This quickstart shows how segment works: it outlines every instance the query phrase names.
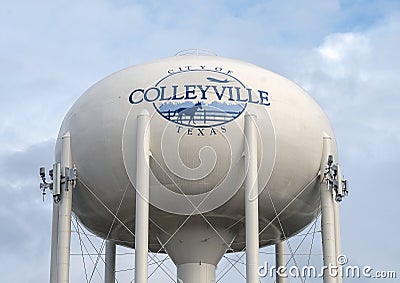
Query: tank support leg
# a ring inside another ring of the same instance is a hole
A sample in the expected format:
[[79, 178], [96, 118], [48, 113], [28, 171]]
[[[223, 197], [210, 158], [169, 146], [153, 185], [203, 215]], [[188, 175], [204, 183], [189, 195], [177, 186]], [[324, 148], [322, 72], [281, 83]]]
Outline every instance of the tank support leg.
[[[59, 205], [58, 235], [57, 256], [57, 283], [69, 283], [70, 256], [71, 223], [72, 195], [73, 192], [71, 183], [64, 178], [64, 182], [62, 182], [61, 193]], [[68, 131], [62, 138], [61, 167], [64, 176], [67, 168], [72, 168], [73, 166], [71, 151], [71, 138]]]
[[149, 218], [149, 159], [150, 153], [149, 146], [150, 140], [149, 113], [145, 110], [137, 116], [137, 157], [136, 182], [135, 186], [136, 192], [135, 232], [135, 283], [143, 283], [147, 282], [148, 270], [148, 240]]
[[333, 191], [333, 187], [326, 173], [326, 169], [329, 162], [329, 157], [333, 158], [334, 156], [332, 152], [332, 141], [331, 137], [323, 137], [323, 153], [321, 163], [321, 218], [322, 238], [323, 254], [324, 272], [323, 283], [337, 283], [337, 270], [336, 255], [335, 232], [334, 202]]
[[106, 241], [105, 258], [105, 283], [115, 283], [115, 272], [116, 252], [116, 244], [109, 240]]
[[285, 241], [281, 241], [280, 243], [275, 244], [275, 248], [276, 266], [276, 283], [286, 283], [286, 274], [283, 272], [286, 267], [285, 245]]
[[[335, 231], [335, 246], [336, 254], [335, 258], [337, 262], [341, 253], [341, 248], [340, 229], [340, 214], [339, 203], [336, 201], [334, 201], [334, 207], [333, 205], [334, 211]], [[338, 272], [337, 283], [342, 283], [342, 279], [343, 273], [342, 275], [342, 270], [341, 266], [338, 266]]]
[[57, 254], [58, 238], [58, 234], [59, 212], [59, 204], [53, 201], [52, 224], [52, 234], [51, 247], [50, 276], [50, 283], [56, 283], [57, 281]]
[[245, 156], [247, 173], [245, 180], [245, 210], [246, 256], [246, 283], [259, 283], [258, 268], [259, 244], [259, 231], [258, 208], [258, 179], [257, 148], [257, 131], [255, 122], [256, 116], [252, 114], [247, 114], [245, 117], [245, 121], [244, 130], [247, 142], [245, 149]]

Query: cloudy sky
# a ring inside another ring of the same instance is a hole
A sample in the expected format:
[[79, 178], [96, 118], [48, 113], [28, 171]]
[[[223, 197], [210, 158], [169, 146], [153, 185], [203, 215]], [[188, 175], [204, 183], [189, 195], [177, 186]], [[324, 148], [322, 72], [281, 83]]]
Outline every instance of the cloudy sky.
[[[126, 0], [46, 1], [17, 1], [4, 1], [0, 13], [0, 106], [0, 218], [2, 229], [0, 236], [0, 274], [2, 282], [28, 282], [39, 283], [48, 281], [51, 225], [51, 202], [49, 197], [42, 203], [39, 187], [38, 167], [52, 165], [55, 139], [64, 116], [75, 100], [90, 86], [102, 78], [120, 69], [154, 59], [171, 56], [182, 49], [195, 48], [211, 50], [220, 55], [250, 62], [284, 75], [306, 89], [328, 114], [336, 134], [343, 172], [350, 181], [350, 196], [342, 203], [342, 240], [343, 252], [352, 264], [368, 265], [377, 270], [395, 270], [400, 277], [400, 246], [397, 240], [400, 231], [398, 219], [400, 215], [398, 173], [400, 166], [400, 55], [400, 2], [396, 0], [359, 0], [247, 1], [241, 0], [219, 1], [130, 1]], [[86, 282], [81, 257], [72, 256], [71, 282]], [[243, 282], [241, 275], [233, 268], [221, 282]], [[133, 265], [133, 256], [124, 256], [117, 268], [128, 268]], [[132, 272], [120, 272], [120, 283], [132, 279]], [[73, 235], [73, 252], [80, 253], [77, 237]], [[355, 279], [350, 282], [381, 282], [377, 279]], [[163, 278], [162, 272], [157, 272], [151, 282], [157, 282]], [[91, 282], [99, 282], [99, 276], [95, 274]], [[316, 246], [320, 246], [320, 237], [316, 236]]]

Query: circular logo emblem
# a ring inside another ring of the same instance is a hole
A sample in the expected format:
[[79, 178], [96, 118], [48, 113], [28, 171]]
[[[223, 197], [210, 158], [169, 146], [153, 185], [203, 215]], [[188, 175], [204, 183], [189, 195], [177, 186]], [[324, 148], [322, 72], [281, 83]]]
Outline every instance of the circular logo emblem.
[[[248, 88], [239, 80], [230, 74], [211, 70], [188, 70], [170, 74], [157, 81], [154, 86], [144, 89], [139, 88], [134, 90], [129, 97], [130, 104], [138, 104], [145, 101], [152, 103], [157, 112], [166, 119], [176, 124], [191, 127], [203, 128], [219, 126], [228, 123], [241, 115], [245, 110], [247, 103], [259, 103], [261, 100], [254, 100], [253, 97], [258, 95], [252, 93], [252, 89]], [[267, 92], [259, 91], [262, 99], [268, 100], [267, 96]]]
[[248, 91], [242, 82], [231, 75], [211, 70], [191, 70], [168, 75], [157, 82], [154, 88], [159, 90], [161, 99], [159, 99], [153, 103], [154, 107], [161, 116], [170, 121], [177, 124], [190, 127], [213, 127], [225, 124], [239, 117], [244, 111], [247, 104], [246, 99], [248, 95]]

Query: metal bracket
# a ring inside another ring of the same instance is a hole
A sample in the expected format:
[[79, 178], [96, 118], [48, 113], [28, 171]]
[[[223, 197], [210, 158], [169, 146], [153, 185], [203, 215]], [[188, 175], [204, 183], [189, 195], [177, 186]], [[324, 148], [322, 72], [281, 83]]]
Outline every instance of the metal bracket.
[[75, 165], [73, 168], [72, 168], [65, 167], [65, 169], [64, 182], [66, 183], [65, 188], [66, 191], [68, 191], [70, 186], [73, 188], [75, 188], [77, 179], [77, 173]]
[[341, 173], [341, 169], [338, 163], [333, 163], [333, 156], [329, 154], [328, 158], [327, 165], [325, 169], [324, 176], [324, 180], [328, 183], [329, 187], [333, 188], [335, 192], [335, 200], [338, 202], [342, 201], [343, 197], [347, 196], [348, 194], [348, 181], [344, 179]]
[[42, 192], [43, 202], [46, 194], [46, 190], [50, 190], [52, 193], [55, 204], [59, 202], [61, 198], [61, 190], [62, 184], [65, 184], [64, 188], [67, 192], [70, 187], [75, 189], [77, 180], [77, 174], [76, 167], [70, 168], [66, 167], [64, 170], [64, 174], [61, 174], [61, 167], [60, 163], [53, 164], [53, 168], [49, 170], [48, 174], [52, 182], [48, 182], [46, 179], [45, 167], [40, 167], [40, 176], [42, 180], [40, 184], [40, 188]]

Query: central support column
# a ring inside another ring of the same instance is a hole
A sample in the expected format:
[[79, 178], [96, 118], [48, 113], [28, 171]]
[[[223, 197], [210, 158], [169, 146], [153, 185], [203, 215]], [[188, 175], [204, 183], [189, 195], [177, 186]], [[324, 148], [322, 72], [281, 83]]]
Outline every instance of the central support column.
[[[64, 177], [64, 181], [61, 187], [61, 191], [59, 207], [58, 239], [57, 260], [57, 283], [69, 283], [70, 253], [71, 225], [72, 194], [72, 187], [69, 182], [68, 183]], [[70, 134], [68, 131], [62, 138], [61, 167], [62, 175], [65, 175], [65, 168], [72, 168], [73, 166], [71, 151]]]
[[177, 266], [178, 283], [189, 283], [187, 282], [194, 283], [215, 283], [215, 265], [206, 263], [188, 263], [184, 264], [181, 264]]
[[116, 244], [109, 240], [106, 241], [105, 258], [105, 283], [115, 283], [115, 272], [116, 248]]
[[334, 201], [332, 189], [329, 180], [326, 179], [324, 175], [328, 162], [328, 158], [331, 154], [334, 158], [332, 151], [332, 141], [331, 137], [323, 137], [323, 151], [320, 170], [321, 174], [321, 222], [322, 234], [323, 256], [324, 267], [328, 268], [324, 270], [324, 274], [323, 279], [324, 283], [337, 283], [337, 278], [334, 274], [330, 274], [329, 270], [333, 267], [337, 266], [336, 257], [335, 232], [334, 205]]
[[259, 230], [258, 207], [258, 183], [257, 140], [256, 115], [252, 114], [246, 114], [245, 117], [244, 131], [247, 142], [247, 146], [245, 146], [245, 156], [247, 172], [245, 182], [245, 212], [246, 246], [246, 283], [258, 283], [259, 281], [258, 271], [259, 241]]
[[168, 254], [177, 267], [177, 283], [216, 283], [216, 277], [215, 270], [218, 263], [226, 252], [234, 240], [238, 232], [242, 227], [239, 225], [235, 226], [236, 221], [232, 219], [207, 217], [207, 222], [201, 215], [193, 215], [188, 218], [185, 216], [176, 216], [180, 218], [171, 218], [169, 215], [160, 221], [163, 229], [157, 232], [157, 239], [161, 245]]
[[286, 266], [285, 246], [285, 241], [281, 241], [280, 243], [275, 244], [276, 267], [276, 283], [286, 283], [286, 275], [283, 271]]
[[136, 194], [135, 232], [135, 283], [146, 283], [148, 275], [148, 240], [149, 218], [149, 160], [150, 152], [149, 147], [150, 139], [149, 114], [146, 109], [137, 116], [137, 155], [136, 182], [135, 186]]

